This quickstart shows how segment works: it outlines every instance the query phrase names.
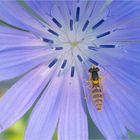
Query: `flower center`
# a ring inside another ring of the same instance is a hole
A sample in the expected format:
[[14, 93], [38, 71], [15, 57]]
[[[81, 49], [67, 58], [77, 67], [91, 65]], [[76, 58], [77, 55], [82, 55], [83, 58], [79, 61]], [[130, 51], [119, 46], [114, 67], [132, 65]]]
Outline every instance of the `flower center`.
[[76, 47], [79, 43], [80, 42], [75, 41], [73, 42], [69, 42], [72, 47]]

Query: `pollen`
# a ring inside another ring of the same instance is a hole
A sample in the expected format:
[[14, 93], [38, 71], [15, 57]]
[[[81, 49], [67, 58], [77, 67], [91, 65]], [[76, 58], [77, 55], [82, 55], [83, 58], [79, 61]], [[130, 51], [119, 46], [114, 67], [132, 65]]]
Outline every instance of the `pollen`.
[[78, 46], [79, 42], [75, 41], [74, 42], [70, 42], [70, 44], [73, 48], [74, 47]]

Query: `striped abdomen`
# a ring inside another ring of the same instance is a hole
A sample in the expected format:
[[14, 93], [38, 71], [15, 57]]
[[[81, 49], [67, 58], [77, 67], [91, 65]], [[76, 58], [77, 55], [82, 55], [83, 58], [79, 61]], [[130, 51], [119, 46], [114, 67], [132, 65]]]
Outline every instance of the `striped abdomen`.
[[92, 91], [91, 95], [93, 98], [94, 103], [97, 110], [99, 113], [101, 111], [103, 102], [103, 95], [99, 85], [97, 86], [94, 85], [92, 89]]

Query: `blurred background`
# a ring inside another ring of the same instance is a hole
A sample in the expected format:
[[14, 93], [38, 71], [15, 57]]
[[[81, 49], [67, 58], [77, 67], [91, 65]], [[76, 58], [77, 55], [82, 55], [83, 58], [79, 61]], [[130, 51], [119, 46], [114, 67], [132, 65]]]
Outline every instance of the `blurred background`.
[[[24, 132], [28, 121], [28, 118], [30, 114], [31, 110], [29, 110], [22, 118], [9, 128], [2, 133], [0, 135], [0, 140], [23, 140], [24, 136]], [[95, 140], [100, 139], [104, 140], [104, 138], [96, 127], [92, 122], [90, 116], [88, 116], [89, 124], [89, 139], [91, 140]], [[0, 82], [0, 96], [2, 96], [7, 90], [8, 89], [19, 79], [14, 79], [9, 81]], [[138, 136], [135, 134], [129, 131], [129, 135], [131, 140], [140, 140], [140, 136]], [[57, 140], [57, 133], [55, 132], [53, 139], [53, 140]]]

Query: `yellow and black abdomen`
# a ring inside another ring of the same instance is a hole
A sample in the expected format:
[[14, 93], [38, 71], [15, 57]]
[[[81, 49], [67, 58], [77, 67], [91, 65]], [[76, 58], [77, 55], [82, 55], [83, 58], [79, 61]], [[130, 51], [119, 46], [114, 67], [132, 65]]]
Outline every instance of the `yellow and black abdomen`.
[[98, 112], [100, 112], [102, 110], [103, 100], [103, 95], [102, 91], [100, 87], [100, 85], [94, 85], [92, 89], [91, 97], [92, 96], [93, 97], [93, 101]]

